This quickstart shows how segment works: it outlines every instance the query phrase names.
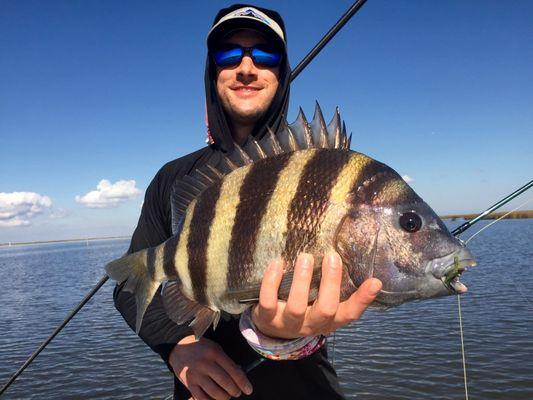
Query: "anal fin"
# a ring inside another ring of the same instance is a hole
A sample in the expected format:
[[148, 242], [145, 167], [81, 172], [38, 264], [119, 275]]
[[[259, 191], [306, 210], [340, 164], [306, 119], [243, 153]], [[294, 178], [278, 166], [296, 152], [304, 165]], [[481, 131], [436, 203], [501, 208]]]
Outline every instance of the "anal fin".
[[169, 318], [178, 324], [182, 325], [191, 320], [189, 326], [193, 329], [196, 339], [200, 339], [212, 323], [215, 330], [220, 318], [220, 311], [215, 310], [191, 300], [184, 295], [180, 289], [177, 281], [163, 283], [162, 294], [163, 304], [166, 312]]

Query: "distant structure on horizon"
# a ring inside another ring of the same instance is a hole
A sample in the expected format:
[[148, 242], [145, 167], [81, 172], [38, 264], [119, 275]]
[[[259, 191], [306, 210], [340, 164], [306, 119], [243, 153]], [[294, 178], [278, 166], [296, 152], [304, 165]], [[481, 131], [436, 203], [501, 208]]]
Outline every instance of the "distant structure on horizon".
[[49, 244], [57, 243], [76, 242], [86, 242], [87, 244], [91, 241], [112, 240], [131, 239], [131, 236], [114, 236], [112, 237], [91, 237], [87, 238], [67, 239], [53, 240], [39, 241], [17, 242], [10, 242], [0, 243], [0, 247], [8, 247], [28, 245]]
[[[518, 211], [513, 211], [508, 215], [503, 218], [505, 219], [522, 219], [533, 218], [533, 210], [516, 210]], [[469, 220], [475, 218], [480, 214], [451, 214], [447, 215], [440, 216], [441, 219], [448, 219], [452, 220], [462, 219]], [[488, 215], [483, 218], [488, 220], [493, 219], [497, 219], [501, 217], [507, 213], [506, 211], [502, 211], [498, 212], [494, 212]]]

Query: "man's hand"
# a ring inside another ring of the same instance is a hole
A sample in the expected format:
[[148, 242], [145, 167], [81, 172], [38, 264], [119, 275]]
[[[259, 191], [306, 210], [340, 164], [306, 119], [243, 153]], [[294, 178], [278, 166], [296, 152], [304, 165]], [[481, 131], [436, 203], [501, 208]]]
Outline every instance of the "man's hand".
[[378, 279], [372, 278], [365, 281], [354, 294], [344, 302], [340, 302], [340, 292], [342, 273], [342, 261], [337, 253], [332, 253], [324, 257], [322, 265], [322, 275], [317, 299], [311, 306], [307, 305], [314, 262], [312, 255], [301, 253], [296, 262], [292, 284], [287, 302], [278, 301], [278, 289], [283, 276], [283, 260], [275, 260], [270, 263], [264, 275], [260, 291], [259, 303], [252, 309], [252, 319], [257, 328], [267, 336], [290, 339], [300, 337], [329, 333], [359, 318], [381, 290], [382, 284]]
[[173, 369], [175, 374], [191, 393], [195, 400], [225, 400], [231, 397], [238, 397], [243, 393], [248, 394], [252, 393], [252, 386], [242, 369], [229, 358], [218, 344], [208, 339], [202, 338], [197, 341], [193, 335], [182, 338], [170, 353], [169, 362]]

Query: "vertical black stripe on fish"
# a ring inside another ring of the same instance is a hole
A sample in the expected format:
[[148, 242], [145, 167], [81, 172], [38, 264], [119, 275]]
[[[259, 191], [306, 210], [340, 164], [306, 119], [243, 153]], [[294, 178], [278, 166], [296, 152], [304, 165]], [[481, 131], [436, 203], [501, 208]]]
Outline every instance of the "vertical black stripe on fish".
[[351, 190], [361, 202], [372, 203], [374, 199], [379, 193], [389, 180], [395, 173], [391, 168], [380, 162], [371, 159], [363, 168], [355, 182]]
[[228, 259], [227, 287], [232, 289], [250, 275], [252, 269], [257, 237], [263, 216], [276, 186], [280, 173], [286, 166], [292, 154], [282, 154], [276, 157], [276, 162], [270, 162], [268, 169], [261, 162], [253, 163], [245, 177], [239, 191], [239, 201], [232, 230]]
[[290, 264], [294, 262], [298, 253], [311, 248], [316, 239], [327, 208], [331, 191], [335, 184], [338, 176], [349, 159], [351, 153], [332, 150], [321, 149], [308, 161], [300, 178], [295, 195], [290, 204], [287, 217], [287, 237], [283, 254], [283, 258]]
[[211, 225], [215, 214], [216, 204], [220, 194], [221, 180], [212, 186], [206, 189], [198, 199], [195, 207], [190, 226], [191, 226], [187, 244], [188, 260], [188, 267], [192, 285], [193, 293], [195, 300], [201, 303], [206, 304], [207, 264], [207, 255], [208, 241]]
[[178, 241], [179, 239], [179, 235], [169, 238], [164, 244], [163, 255], [163, 269], [166, 276], [170, 278], [174, 278], [177, 274], [177, 271], [175, 263], [176, 254]]
[[155, 260], [156, 258], [155, 253], [155, 249], [156, 248], [152, 247], [147, 249], [147, 258], [146, 263], [149, 275], [151, 279], [151, 280], [155, 280]]

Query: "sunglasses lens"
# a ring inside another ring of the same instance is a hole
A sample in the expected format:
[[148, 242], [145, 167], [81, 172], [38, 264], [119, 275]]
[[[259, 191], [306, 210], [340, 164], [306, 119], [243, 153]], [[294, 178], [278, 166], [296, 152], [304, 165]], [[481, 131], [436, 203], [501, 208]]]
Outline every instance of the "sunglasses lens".
[[251, 52], [252, 58], [256, 64], [268, 67], [273, 67], [279, 65], [281, 58], [281, 53], [272, 50], [268, 50], [259, 48], [253, 48]]
[[214, 60], [217, 66], [221, 67], [225, 67], [233, 65], [239, 64], [243, 56], [243, 49], [239, 47], [235, 47], [235, 48], [219, 50], [213, 53]]
[[222, 67], [227, 67], [236, 65], [240, 63], [244, 55], [245, 51], [249, 51], [252, 59], [256, 65], [267, 67], [274, 67], [280, 64], [282, 56], [280, 52], [266, 48], [257, 46], [259, 47], [254, 47], [248, 50], [241, 47], [224, 48], [213, 52], [213, 57], [217, 66]]

